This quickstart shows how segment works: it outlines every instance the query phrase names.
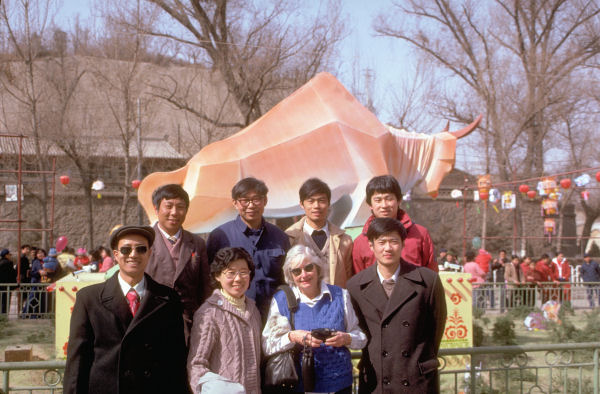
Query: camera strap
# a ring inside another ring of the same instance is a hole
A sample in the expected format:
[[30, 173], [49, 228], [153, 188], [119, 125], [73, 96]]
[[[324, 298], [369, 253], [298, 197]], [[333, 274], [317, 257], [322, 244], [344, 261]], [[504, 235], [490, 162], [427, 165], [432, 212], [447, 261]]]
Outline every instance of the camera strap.
[[294, 330], [294, 319], [295, 313], [298, 309], [298, 302], [290, 286], [285, 284], [281, 284], [283, 285], [278, 286], [278, 290], [282, 290], [286, 296], [288, 309], [290, 312], [290, 318], [291, 330]]

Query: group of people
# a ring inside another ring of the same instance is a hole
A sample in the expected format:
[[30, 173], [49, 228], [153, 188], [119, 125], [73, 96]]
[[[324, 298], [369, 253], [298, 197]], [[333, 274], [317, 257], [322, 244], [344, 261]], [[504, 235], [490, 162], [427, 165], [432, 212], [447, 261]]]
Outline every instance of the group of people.
[[[471, 273], [475, 289], [473, 299], [476, 304], [482, 307], [485, 303], [485, 299], [489, 298], [491, 308], [495, 306], [494, 288], [499, 289], [502, 306], [532, 305], [536, 288], [540, 289], [542, 304], [549, 300], [554, 300], [560, 302], [571, 301], [572, 266], [561, 251], [553, 258], [544, 253], [539, 259], [535, 260], [528, 256], [522, 258], [514, 254], [509, 259], [505, 250], [500, 250], [498, 257], [494, 259], [486, 250], [480, 249], [477, 255], [472, 251], [467, 251], [462, 264], [451, 252], [441, 249], [438, 259], [438, 263], [440, 270]], [[586, 253], [583, 258], [583, 263], [576, 268], [579, 272], [579, 277], [586, 283], [589, 306], [595, 308], [595, 299], [600, 306], [600, 266]], [[491, 283], [490, 287], [486, 289], [481, 288], [481, 283]]]
[[[105, 246], [100, 246], [88, 254], [85, 248], [79, 248], [76, 252], [68, 246], [59, 252], [53, 247], [48, 250], [27, 244], [23, 244], [20, 249], [20, 254], [14, 258], [10, 250], [5, 248], [0, 251], [0, 313], [5, 314], [10, 310], [10, 292], [17, 287], [17, 283], [24, 284], [52, 283], [71, 272], [82, 270], [90, 272], [105, 272], [113, 267], [114, 263], [111, 257], [111, 253]], [[36, 317], [40, 314], [47, 313], [50, 306], [45, 289], [39, 286], [30, 286], [25, 297], [20, 291], [18, 299], [19, 305], [17, 309], [21, 311], [21, 317], [27, 318]]]
[[[414, 223], [400, 207], [401, 188], [392, 176], [377, 176], [366, 185], [367, 202], [373, 211], [361, 234], [355, 241], [327, 219], [332, 195], [327, 183], [312, 177], [299, 188], [299, 202], [306, 215], [284, 232], [263, 218], [268, 191], [263, 181], [251, 177], [240, 180], [232, 187], [232, 203], [239, 216], [213, 230], [206, 241], [182, 228], [189, 205], [189, 196], [178, 184], [160, 186], [151, 197], [158, 220], [154, 226], [122, 226], [111, 233], [110, 247], [120, 271], [103, 283], [79, 289], [72, 313], [64, 383], [64, 393], [88, 392], [92, 393], [219, 392], [235, 393], [282, 392], [282, 387], [264, 387], [264, 362], [271, 357], [291, 350], [300, 381], [290, 390], [350, 394], [353, 382], [350, 349], [361, 349], [359, 388], [361, 392], [438, 392], [437, 354], [446, 320], [445, 294], [437, 272], [431, 239], [426, 229]], [[314, 364], [314, 377], [304, 379], [303, 365], [308, 354]]]

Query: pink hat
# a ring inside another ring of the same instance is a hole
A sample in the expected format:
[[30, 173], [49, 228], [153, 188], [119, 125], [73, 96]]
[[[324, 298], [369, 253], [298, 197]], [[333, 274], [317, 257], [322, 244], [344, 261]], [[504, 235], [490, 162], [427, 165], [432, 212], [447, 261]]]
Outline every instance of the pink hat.
[[86, 249], [84, 248], [79, 248], [76, 253], [78, 255], [86, 255], [87, 253]]

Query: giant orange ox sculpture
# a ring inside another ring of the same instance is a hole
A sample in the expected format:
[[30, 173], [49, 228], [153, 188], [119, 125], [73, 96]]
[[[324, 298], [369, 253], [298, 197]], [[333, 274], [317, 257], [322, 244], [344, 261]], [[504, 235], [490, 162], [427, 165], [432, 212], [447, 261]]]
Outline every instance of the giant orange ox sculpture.
[[179, 183], [189, 193], [191, 201], [184, 227], [193, 232], [208, 232], [236, 215], [231, 198], [231, 188], [239, 180], [250, 175], [265, 181], [269, 189], [265, 217], [288, 217], [302, 213], [299, 204], [298, 189], [305, 180], [311, 177], [318, 177], [328, 183], [332, 190], [332, 210], [330, 219], [343, 227], [363, 224], [370, 211], [364, 202], [366, 184], [373, 176], [388, 174], [395, 175], [404, 191], [417, 187], [427, 194], [438, 190], [441, 180], [454, 168], [456, 140], [468, 134], [477, 126], [482, 116], [462, 130], [429, 135], [388, 128], [363, 106], [329, 73], [320, 73], [249, 126], [234, 135], [206, 146], [190, 159], [185, 167], [172, 172], [150, 174], [141, 183], [138, 193], [138, 198], [152, 222], [157, 221], [151, 198], [152, 190], [166, 183]]

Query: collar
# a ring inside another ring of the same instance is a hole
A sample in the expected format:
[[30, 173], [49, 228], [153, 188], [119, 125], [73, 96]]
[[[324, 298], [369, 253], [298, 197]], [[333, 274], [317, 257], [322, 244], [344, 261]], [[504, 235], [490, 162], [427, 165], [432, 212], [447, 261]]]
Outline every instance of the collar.
[[[394, 280], [394, 282], [397, 282], [401, 269], [401, 263], [400, 263], [396, 270], [390, 278]], [[379, 268], [378, 266], [376, 270], [379, 278], [380, 282], [384, 282], [382, 281], [386, 279], [382, 276], [382, 275], [379, 270]]]
[[325, 294], [327, 294], [331, 300], [332, 299], [331, 294], [329, 288], [326, 283], [322, 280], [320, 280], [320, 292], [315, 298], [311, 299], [305, 295], [301, 293], [299, 289], [294, 285], [290, 286], [296, 298], [299, 302], [307, 304], [309, 306], [315, 305], [318, 301], [322, 299]]
[[330, 234], [329, 230], [328, 221], [326, 221], [325, 226], [319, 229], [315, 229], [311, 226], [310, 225], [307, 220], [304, 220], [303, 227], [303, 231], [310, 236], [311, 236], [314, 231], [320, 230], [324, 231], [328, 238]]
[[242, 233], [246, 233], [246, 230], [249, 229], [253, 231], [261, 231], [265, 229], [266, 228], [265, 223], [264, 216], [261, 220], [261, 224], [260, 228], [256, 230], [252, 229], [242, 220], [240, 215], [238, 213], [238, 215], [234, 221], [235, 228], [240, 232]]
[[[139, 297], [140, 297], [140, 301], [144, 296], [146, 287], [145, 275], [140, 282], [133, 286], [133, 289], [137, 292]], [[123, 279], [120, 275], [120, 273], [117, 273], [118, 280], [119, 284], [124, 296], [128, 293], [132, 286], [123, 280]]]
[[170, 237], [174, 237], [176, 241], [181, 237], [182, 233], [182, 229], [180, 228], [176, 234], [172, 236], [170, 235], [160, 227], [160, 226], [157, 222], [157, 227], [164, 237], [164, 238], [168, 240]]

